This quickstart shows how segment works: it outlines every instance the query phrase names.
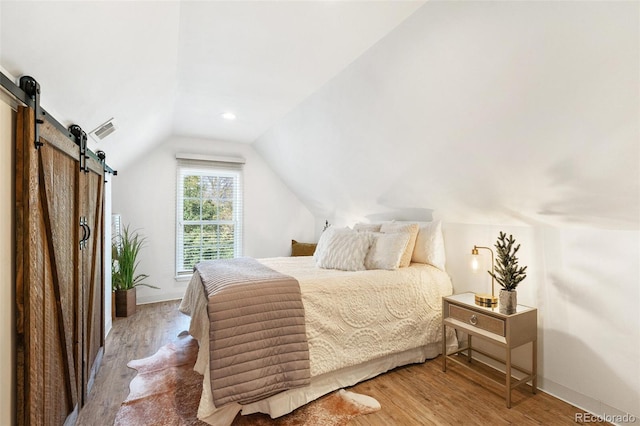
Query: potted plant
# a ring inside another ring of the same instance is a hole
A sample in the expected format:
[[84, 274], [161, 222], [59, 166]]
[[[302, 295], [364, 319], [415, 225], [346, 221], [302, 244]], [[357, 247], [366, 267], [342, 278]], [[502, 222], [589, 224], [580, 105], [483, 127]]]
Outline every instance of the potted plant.
[[514, 247], [515, 241], [512, 235], [507, 238], [505, 233], [500, 232], [495, 247], [497, 250], [497, 262], [494, 271], [487, 271], [502, 287], [499, 296], [499, 312], [506, 314], [511, 314], [516, 312], [517, 300], [516, 286], [526, 278], [526, 272], [527, 266], [520, 267], [516, 255], [520, 247], [520, 244]]
[[115, 304], [115, 314], [119, 317], [126, 317], [134, 314], [136, 310], [136, 287], [141, 285], [153, 288], [159, 288], [142, 282], [150, 276], [146, 274], [137, 274], [137, 269], [139, 264], [138, 255], [145, 242], [145, 238], [139, 235], [137, 231], [130, 231], [128, 226], [124, 226], [122, 235], [114, 237], [112, 244], [112, 288], [114, 292]]

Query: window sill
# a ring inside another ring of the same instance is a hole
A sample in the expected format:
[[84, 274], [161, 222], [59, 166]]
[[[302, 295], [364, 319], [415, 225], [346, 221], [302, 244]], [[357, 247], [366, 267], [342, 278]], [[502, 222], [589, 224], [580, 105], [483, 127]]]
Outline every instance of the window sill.
[[178, 282], [183, 282], [190, 281], [192, 277], [192, 274], [188, 274], [190, 275], [178, 275], [174, 277], [175, 281]]

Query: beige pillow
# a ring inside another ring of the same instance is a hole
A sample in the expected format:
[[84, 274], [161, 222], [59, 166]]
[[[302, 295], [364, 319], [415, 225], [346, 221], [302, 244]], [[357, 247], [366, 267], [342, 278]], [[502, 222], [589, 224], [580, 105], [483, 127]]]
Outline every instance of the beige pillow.
[[406, 267], [410, 265], [419, 229], [419, 225], [416, 223], [405, 224], [407, 223], [384, 222], [381, 227], [380, 232], [389, 234], [392, 233], [398, 233], [402, 232], [409, 233], [410, 237], [400, 261], [400, 267]]
[[411, 262], [428, 264], [445, 271], [446, 258], [443, 233], [442, 230], [442, 224], [440, 220], [429, 222], [419, 222], [399, 221], [395, 223], [402, 224], [417, 223], [419, 227], [418, 233]]
[[410, 237], [409, 233], [400, 232], [387, 234], [381, 233], [370, 233], [373, 237], [373, 242], [369, 250], [365, 259], [365, 266], [367, 270], [376, 269], [394, 270], [399, 267], [400, 261]]
[[317, 243], [300, 243], [295, 240], [291, 240], [291, 257], [302, 256], [312, 256], [316, 249]]
[[429, 264], [444, 271], [445, 267], [446, 259], [442, 226], [440, 221], [433, 221], [435, 222], [419, 223], [419, 231], [412, 258], [413, 262]]
[[380, 231], [382, 224], [380, 223], [366, 223], [358, 222], [360, 223], [356, 223], [353, 227], [353, 230], [360, 232], [380, 232]]

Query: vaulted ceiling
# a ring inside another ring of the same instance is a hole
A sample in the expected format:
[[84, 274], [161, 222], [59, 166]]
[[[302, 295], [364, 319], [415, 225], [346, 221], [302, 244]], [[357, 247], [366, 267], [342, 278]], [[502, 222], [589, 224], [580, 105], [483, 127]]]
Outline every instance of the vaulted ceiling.
[[427, 3], [258, 139], [253, 146], [317, 217], [350, 224], [355, 221], [383, 217], [414, 219], [436, 217], [450, 222], [500, 224], [544, 224], [629, 229], [640, 228], [640, 2], [513, 2], [437, 1]]
[[[87, 133], [113, 117], [118, 130], [99, 144], [90, 141], [90, 148], [104, 150], [111, 165], [116, 168], [123, 166], [170, 135], [191, 136], [211, 139], [251, 143], [306, 98], [343, 69], [422, 5], [423, 1], [363, 1], [359, 2], [321, 1], [306, 2], [186, 1], [127, 1], [121, 2], [49, 1], [35, 2], [1, 1], [0, 6], [0, 66], [13, 77], [32, 75], [42, 86], [42, 105], [65, 125], [79, 124]], [[232, 111], [238, 118], [227, 122], [220, 115]]]
[[[121, 168], [171, 135], [251, 144], [315, 217], [346, 222], [400, 210], [426, 219], [433, 214], [451, 221], [478, 223], [557, 223], [618, 229], [637, 229], [640, 225], [640, 99], [640, 5], [636, 2], [411, 2], [390, 1], [101, 1], [0, 2], [0, 65], [15, 77], [29, 73], [41, 83], [43, 106], [65, 124], [78, 123], [88, 132], [114, 116], [119, 131], [91, 148], [104, 150], [111, 166]], [[229, 111], [238, 115], [235, 121], [225, 121], [220, 114]]]

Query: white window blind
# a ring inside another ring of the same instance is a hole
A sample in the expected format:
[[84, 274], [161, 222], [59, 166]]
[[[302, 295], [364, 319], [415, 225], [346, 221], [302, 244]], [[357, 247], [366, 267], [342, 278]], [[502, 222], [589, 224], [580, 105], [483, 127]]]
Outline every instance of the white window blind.
[[242, 256], [242, 229], [243, 215], [242, 162], [212, 161], [197, 159], [178, 158], [177, 177], [176, 228], [176, 276], [191, 274], [195, 264], [203, 260], [224, 259]]

